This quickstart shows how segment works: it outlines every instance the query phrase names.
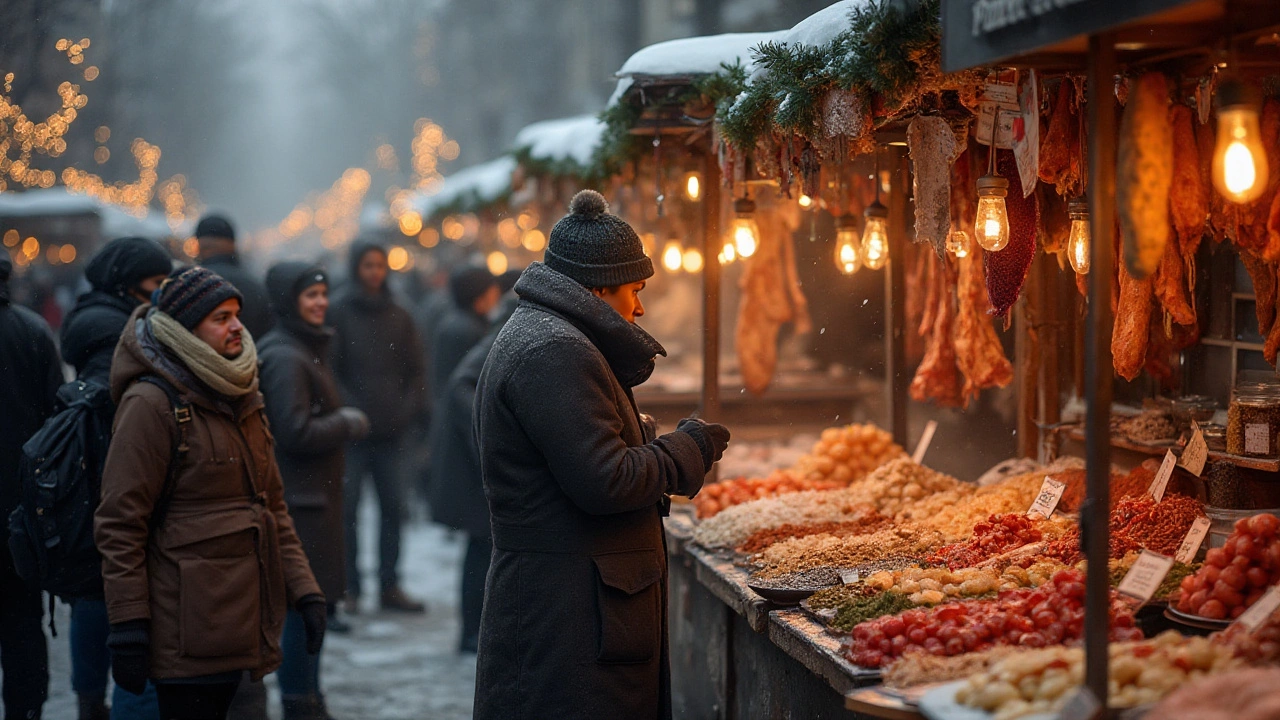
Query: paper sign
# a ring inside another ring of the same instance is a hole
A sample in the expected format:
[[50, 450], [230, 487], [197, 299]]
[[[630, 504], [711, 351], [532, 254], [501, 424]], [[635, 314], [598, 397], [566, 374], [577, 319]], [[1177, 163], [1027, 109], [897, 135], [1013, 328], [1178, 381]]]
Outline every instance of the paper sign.
[[1087, 686], [1080, 686], [1071, 692], [1058, 716], [1059, 720], [1094, 720], [1102, 706], [1094, 693]]
[[1251, 606], [1236, 620], [1251, 633], [1255, 632], [1271, 615], [1280, 605], [1280, 585], [1271, 587], [1255, 604]]
[[1038, 179], [1040, 106], [1036, 72], [1031, 70], [1019, 98], [1019, 113], [1015, 118], [1013, 126], [1013, 147], [1020, 178], [1023, 197], [1029, 196], [1035, 189]]
[[857, 570], [841, 570], [839, 573], [843, 584], [847, 585], [856, 583], [860, 581], [860, 572]]
[[1198, 477], [1202, 474], [1208, 455], [1208, 448], [1198, 424], [1192, 421], [1193, 434], [1183, 451], [1178, 463], [1182, 467]]
[[1162, 498], [1177, 462], [1171, 450], [1167, 450], [1163, 461], [1158, 471], [1149, 488], [1148, 494], [1158, 503]]
[[1027, 514], [1038, 514], [1047, 519], [1051, 517], [1059, 502], [1066, 487], [1066, 484], [1046, 476], [1040, 491]]
[[912, 461], [916, 464], [921, 464], [937, 429], [938, 423], [931, 419], [926, 425], [912, 457]]
[[1120, 593], [1136, 599], [1143, 603], [1149, 601], [1164, 580], [1174, 563], [1174, 559], [1144, 549], [1117, 588]]
[[1016, 87], [1013, 83], [988, 82], [979, 109], [978, 126], [974, 137], [979, 143], [991, 146], [992, 129], [996, 114], [996, 110], [1000, 109], [1000, 126], [996, 136], [996, 147], [1008, 149], [1013, 147], [1014, 134], [1013, 130], [1014, 120], [1020, 116], [1020, 109]]
[[1176, 553], [1175, 559], [1181, 563], [1192, 563], [1211, 526], [1209, 519], [1204, 517], [1200, 517], [1195, 520], [1183, 542]]
[[1267, 455], [1270, 451], [1270, 438], [1269, 425], [1265, 424], [1249, 423], [1244, 426], [1245, 453], [1252, 455]]

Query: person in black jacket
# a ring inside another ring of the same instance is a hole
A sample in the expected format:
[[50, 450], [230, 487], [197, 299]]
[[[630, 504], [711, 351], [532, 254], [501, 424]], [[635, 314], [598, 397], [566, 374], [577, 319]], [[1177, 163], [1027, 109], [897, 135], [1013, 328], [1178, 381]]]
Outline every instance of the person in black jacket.
[[[116, 345], [132, 311], [145, 302], [168, 274], [172, 266], [170, 255], [156, 242], [139, 236], [113, 239], [102, 247], [85, 268], [85, 276], [91, 287], [90, 291], [82, 294], [61, 327], [61, 347], [63, 360], [74, 367], [80, 381], [109, 387], [109, 372]], [[72, 686], [77, 696], [80, 720], [106, 720], [108, 712], [105, 702], [110, 656], [106, 643], [110, 628], [104, 598], [100, 590], [96, 596], [77, 598], [71, 602], [70, 646], [72, 663]], [[150, 686], [141, 697], [116, 687], [111, 708], [115, 720], [150, 720], [158, 714], [154, 689]], [[114, 405], [108, 409], [114, 416]]]
[[[63, 380], [61, 364], [52, 333], [45, 321], [27, 308], [10, 303], [8, 283], [13, 268], [7, 252], [0, 252], [0, 517], [6, 521], [19, 503], [19, 467], [22, 446], [53, 413], [56, 393]], [[26, 583], [17, 575], [7, 542], [0, 545], [0, 674], [3, 678], [3, 705], [5, 718], [39, 718], [48, 692], [48, 659], [46, 639], [41, 626], [43, 614], [42, 594], [39, 587]]]
[[330, 315], [335, 332], [334, 372], [347, 403], [365, 412], [370, 422], [370, 436], [352, 446], [348, 458], [343, 511], [346, 529], [346, 552], [347, 610], [356, 613], [361, 592], [358, 564], [357, 518], [361, 492], [366, 475], [373, 480], [380, 507], [379, 583], [382, 609], [418, 613], [425, 612], [425, 605], [404, 593], [399, 584], [398, 566], [404, 505], [404, 488], [397, 461], [401, 442], [426, 405], [424, 358], [421, 343], [410, 314], [392, 299], [386, 280], [388, 271], [386, 249], [372, 242], [356, 241], [350, 251], [350, 286], [332, 307]]
[[[260, 343], [261, 385], [275, 441], [275, 453], [282, 477], [286, 502], [313, 572], [329, 604], [330, 615], [346, 587], [343, 512], [344, 444], [364, 438], [370, 426], [363, 411], [343, 405], [328, 359], [333, 330], [324, 324], [328, 306], [328, 279], [324, 269], [306, 262], [284, 262], [271, 267], [265, 281], [278, 322]], [[301, 615], [291, 609], [286, 619], [282, 646], [283, 656], [278, 676], [285, 720], [330, 720], [319, 684], [320, 654], [307, 654], [305, 627]]]
[[434, 521], [467, 534], [467, 545], [462, 568], [460, 605], [462, 620], [460, 652], [477, 652], [485, 582], [492, 552], [489, 509], [483, 492], [479, 452], [473, 427], [473, 410], [477, 384], [489, 351], [502, 327], [516, 309], [518, 300], [513, 293], [502, 299], [491, 329], [463, 358], [451, 376], [436, 404], [435, 417], [439, 420], [432, 429], [429, 441], [431, 456], [430, 507]]
[[491, 512], [494, 549], [485, 594], [479, 644], [474, 717], [478, 720], [553, 718], [671, 718], [666, 611], [666, 557], [662, 517], [669, 507], [669, 495], [695, 496], [711, 466], [721, 457], [730, 437], [726, 428], [687, 417], [673, 432], [657, 437], [640, 416], [631, 389], [649, 379], [662, 346], [634, 322], [644, 311], [638, 296], [654, 268], [633, 228], [611, 213], [601, 194], [583, 190], [571, 201], [570, 212], [553, 227], [544, 261], [527, 268], [514, 289], [522, 302], [491, 348], [477, 387], [474, 431], [478, 440], [484, 489]]
[[501, 295], [496, 279], [485, 266], [466, 265], [453, 270], [449, 280], [449, 293], [453, 301], [430, 338], [431, 356], [431, 369], [430, 384], [434, 402], [439, 400], [454, 370], [470, 349], [484, 337], [490, 325], [488, 316], [496, 307]]
[[194, 232], [199, 245], [198, 262], [227, 280], [239, 290], [244, 298], [240, 320], [254, 338], [264, 337], [274, 324], [274, 318], [269, 308], [268, 296], [262, 283], [252, 274], [242, 266], [236, 251], [236, 235], [232, 224], [223, 216], [210, 214], [200, 219]]

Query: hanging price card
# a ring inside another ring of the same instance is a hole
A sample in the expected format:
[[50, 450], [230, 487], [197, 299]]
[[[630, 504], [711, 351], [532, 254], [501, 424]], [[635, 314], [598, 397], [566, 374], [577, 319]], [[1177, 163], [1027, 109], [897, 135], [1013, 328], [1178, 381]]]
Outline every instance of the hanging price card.
[[1008, 82], [988, 82], [980, 102], [978, 120], [975, 138], [977, 142], [990, 146], [992, 142], [992, 135], [998, 109], [1000, 118], [999, 127], [995, 134], [996, 146], [1000, 148], [1012, 148], [1014, 140], [1014, 119], [1020, 115], [1017, 87], [1013, 82], [1016, 74], [1006, 73]]
[[1052, 516], [1066, 488], [1066, 484], [1046, 476], [1039, 493], [1028, 511], [1027, 515], [1038, 514], [1047, 519]]
[[1178, 463], [1182, 467], [1198, 477], [1202, 474], [1208, 455], [1208, 448], [1198, 424], [1192, 421], [1193, 434], [1186, 447], [1183, 451]]
[[1013, 127], [1013, 142], [1016, 162], [1019, 172], [1023, 197], [1027, 197], [1034, 190], [1038, 180], [1040, 107], [1036, 71], [1031, 70], [1019, 96], [1019, 114], [1015, 119]]
[[1251, 633], [1256, 631], [1271, 615], [1280, 605], [1280, 584], [1270, 588], [1267, 593], [1251, 606], [1236, 621], [1243, 626]]
[[1198, 517], [1193, 523], [1187, 535], [1178, 550], [1175, 557], [1178, 562], [1185, 563], [1191, 563], [1194, 559], [1210, 528], [1211, 524], [1208, 518]]
[[912, 463], [921, 464], [933, 438], [938, 425], [937, 421], [929, 420], [926, 425], [912, 457]]
[[1171, 450], [1168, 450], [1160, 467], [1148, 490], [1148, 494], [1157, 502], [1161, 500], [1177, 463], [1177, 461]]
[[1120, 593], [1136, 599], [1145, 604], [1155, 593], [1173, 565], [1175, 559], [1144, 549], [1117, 588]]

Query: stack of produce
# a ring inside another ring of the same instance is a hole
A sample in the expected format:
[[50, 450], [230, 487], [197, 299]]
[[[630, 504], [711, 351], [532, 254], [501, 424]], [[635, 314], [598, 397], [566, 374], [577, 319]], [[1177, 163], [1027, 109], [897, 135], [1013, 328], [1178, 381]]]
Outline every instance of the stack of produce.
[[1280, 716], [1280, 694], [1275, 691], [1280, 685], [1280, 668], [1247, 668], [1202, 679], [1179, 688], [1154, 707], [1146, 716], [1152, 718], [1177, 718], [1181, 720], [1273, 720]]
[[1246, 627], [1238, 623], [1234, 623], [1224, 630], [1212, 636], [1215, 643], [1229, 649], [1238, 657], [1251, 664], [1275, 664], [1280, 662], [1280, 613], [1274, 613], [1253, 632], [1249, 632]]
[[[1052, 714], [1061, 711], [1070, 693], [1084, 681], [1084, 654], [1081, 648], [1052, 647], [1033, 651], [1016, 653], [992, 663], [988, 669], [971, 676], [957, 692], [956, 698], [961, 704], [991, 712], [997, 720], [1012, 720], [1035, 714]], [[1226, 672], [1242, 665], [1229, 652], [1200, 637], [1183, 637], [1172, 630], [1150, 640], [1116, 643], [1109, 647], [1110, 706], [1127, 708], [1156, 702], [1183, 684], [1206, 675]]]
[[902, 523], [868, 534], [839, 538], [828, 535], [816, 535], [788, 540], [773, 545], [752, 559], [762, 567], [756, 574], [763, 579], [820, 567], [849, 568], [888, 557], [921, 557], [941, 544], [941, 536], [936, 532], [914, 523]]
[[1280, 541], [1276, 538], [1280, 527], [1280, 520], [1270, 514], [1261, 514], [1239, 520], [1223, 547], [1209, 550], [1201, 569], [1181, 582], [1181, 594], [1177, 607], [1179, 611], [1213, 619], [1236, 619], [1266, 592], [1268, 587], [1280, 581]]
[[986, 521], [978, 523], [974, 528], [973, 536], [969, 540], [944, 546], [925, 558], [930, 564], [943, 565], [952, 569], [973, 567], [985, 561], [1029, 544], [1041, 541], [1044, 537], [1039, 527], [1043, 522], [1029, 518], [1024, 514], [990, 515]]
[[[853, 663], [865, 667], [877, 668], [910, 652], [925, 652], [940, 656], [958, 655], [999, 645], [1016, 645], [1035, 648], [1076, 640], [1082, 636], [1084, 621], [1084, 575], [1076, 569], [1064, 569], [1055, 573], [1049, 582], [1037, 588], [1003, 591], [996, 599], [943, 604], [928, 610], [916, 609], [862, 623], [853, 629], [851, 642], [846, 648], [846, 654]], [[1110, 610], [1111, 640], [1141, 640], [1141, 631], [1134, 626], [1132, 611], [1113, 594]]]
[[994, 514], [1026, 512], [1040, 491], [1045, 475], [1042, 469], [1006, 478], [990, 485], [980, 487], [961, 496], [948, 496], [944, 493], [929, 497], [919, 503], [914, 504], [901, 513], [904, 519], [914, 519], [940, 532], [949, 543], [967, 539], [972, 535], [975, 525]]
[[863, 580], [863, 584], [881, 591], [892, 591], [906, 594], [914, 606], [933, 605], [948, 601], [974, 598], [1004, 590], [1039, 586], [1045, 583], [1059, 570], [1065, 568], [1060, 563], [1042, 562], [1029, 567], [1011, 566], [1002, 571], [994, 568], [966, 568], [954, 571], [943, 568], [912, 568], [874, 573]]
[[812, 490], [826, 490], [844, 487], [841, 483], [829, 480], [805, 480], [795, 470], [779, 470], [771, 473], [766, 478], [741, 478], [723, 481], [705, 486], [694, 500], [697, 517], [702, 518], [713, 517], [723, 509], [758, 499], [768, 498], [796, 492]]
[[839, 537], [873, 533], [889, 525], [891, 521], [878, 513], [872, 512], [859, 521], [845, 522], [831, 522], [808, 525], [785, 524], [779, 527], [763, 529], [754, 533], [737, 548], [738, 552], [749, 555], [758, 553], [779, 542], [794, 538], [823, 534]]
[[987, 649], [955, 656], [937, 656], [921, 652], [905, 655], [882, 669], [882, 680], [887, 687], [906, 688], [924, 684], [941, 683], [964, 679], [987, 670], [997, 662], [1011, 655], [1028, 651], [1013, 646], [999, 645]]
[[857, 481], [890, 460], [906, 456], [905, 451], [894, 442], [890, 434], [873, 425], [867, 424], [852, 424], [844, 427], [829, 428], [823, 431], [821, 438], [814, 446], [810, 454], [800, 458], [794, 468], [802, 479], [813, 481], [834, 481], [844, 486]]
[[908, 508], [920, 506], [923, 499], [941, 496], [950, 504], [975, 492], [973, 486], [915, 463], [906, 457], [890, 461], [876, 469], [862, 481], [850, 486], [847, 493], [863, 502], [873, 504], [881, 514], [895, 517], [900, 521], [910, 520]]

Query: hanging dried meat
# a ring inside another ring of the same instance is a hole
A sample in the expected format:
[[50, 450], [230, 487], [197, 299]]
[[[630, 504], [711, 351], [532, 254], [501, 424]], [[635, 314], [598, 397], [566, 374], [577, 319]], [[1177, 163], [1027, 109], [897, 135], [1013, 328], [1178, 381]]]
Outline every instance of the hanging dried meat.
[[1119, 277], [1119, 296], [1113, 329], [1112, 344], [1113, 366], [1117, 374], [1127, 380], [1133, 380], [1143, 368], [1146, 358], [1153, 307], [1153, 280], [1149, 277], [1139, 280], [1134, 278], [1122, 264], [1118, 264], [1117, 270]]
[[930, 242], [939, 256], [945, 255], [945, 243], [950, 231], [950, 191], [951, 163], [963, 148], [957, 141], [955, 134], [946, 120], [937, 116], [916, 115], [907, 127], [907, 142], [912, 163], [915, 213], [915, 242]]
[[[1277, 352], [1280, 348], [1280, 322], [1274, 321], [1280, 311], [1280, 265], [1271, 264], [1270, 266], [1274, 274], [1270, 277], [1271, 281], [1267, 286], [1268, 296], [1264, 296], [1263, 291], [1257, 287], [1257, 283], [1255, 279], [1255, 299], [1259, 315], [1262, 311], [1262, 306], [1265, 302], [1269, 306], [1272, 322], [1269, 331], [1262, 332], [1266, 337], [1264, 344], [1264, 356], [1271, 365], [1275, 366], [1277, 362]], [[1261, 325], [1261, 314], [1259, 317]]]
[[[1260, 127], [1266, 159], [1271, 170], [1269, 174], [1267, 188], [1263, 195], [1252, 203], [1252, 222], [1251, 231], [1257, 244], [1261, 246], [1264, 259], [1275, 262], [1280, 260], [1280, 218], [1275, 218], [1277, 211], [1275, 207], [1277, 200], [1280, 196], [1280, 102], [1273, 98], [1266, 101], [1262, 107]], [[1276, 231], [1272, 231], [1272, 227], [1277, 227]]]
[[1255, 295], [1255, 308], [1260, 334], [1265, 337], [1270, 333], [1275, 323], [1277, 290], [1276, 285], [1276, 267], [1250, 251], [1241, 248], [1239, 255], [1241, 261], [1252, 281]]
[[1005, 353], [988, 311], [989, 307], [983, 281], [982, 248], [973, 248], [969, 256], [958, 260], [959, 278], [957, 287], [958, 309], [954, 340], [957, 366], [965, 378], [962, 393], [965, 405], [983, 389], [1007, 386], [1013, 379], [1013, 368]]
[[1179, 243], [1169, 242], [1165, 247], [1160, 265], [1156, 274], [1152, 278], [1156, 297], [1164, 311], [1170, 316], [1173, 322], [1182, 325], [1191, 325], [1196, 323], [1195, 311], [1188, 299], [1185, 274], [1185, 262], [1178, 249]]
[[960, 376], [958, 370], [953, 330], [956, 313], [955, 299], [952, 292], [956, 282], [956, 275], [949, 256], [944, 254], [941, 258], [930, 256], [931, 283], [936, 284], [934, 321], [927, 338], [925, 355], [910, 386], [911, 398], [921, 402], [931, 401], [942, 407], [958, 407], [963, 404]]
[[779, 212], [760, 214], [761, 235], [756, 253], [748, 260], [740, 282], [742, 292], [735, 338], [736, 350], [745, 387], [754, 394], [761, 394], [769, 387], [776, 370], [778, 353], [777, 342], [779, 330], [784, 323], [793, 322], [798, 333], [807, 332], [810, 326], [806, 304], [796, 278], [790, 231]]
[[1207, 189], [1202, 183], [1199, 153], [1196, 143], [1192, 108], [1177, 103], [1168, 110], [1173, 142], [1173, 179], [1169, 196], [1170, 214], [1177, 241], [1167, 241], [1155, 279], [1155, 294], [1164, 310], [1174, 324], [1191, 325], [1196, 322], [1194, 303], [1195, 255], [1205, 228], [1208, 215]]
[[1035, 192], [1039, 195], [1040, 212], [1039, 245], [1046, 253], [1055, 254], [1066, 252], [1068, 243], [1071, 223], [1068, 211], [1068, 201], [1064, 196], [1058, 195], [1049, 185], [1039, 183]]
[[1048, 129], [1043, 135], [1040, 143], [1038, 176], [1040, 180], [1053, 186], [1059, 196], [1077, 195], [1082, 187], [1083, 168], [1082, 145], [1080, 138], [1081, 122], [1076, 84], [1072, 78], [1064, 77], [1059, 84], [1051, 112]]
[[[984, 253], [984, 265], [987, 290], [993, 314], [1005, 318], [1018, 299], [1035, 255], [1039, 222], [1039, 208], [1037, 195], [1033, 193], [1025, 198], [1015, 189], [1006, 199], [1007, 214], [1009, 219], [1010, 239], [1008, 245], [998, 252]], [[1020, 182], [1014, 154], [1009, 150], [997, 150], [996, 173], [1009, 180], [1011, 187], [1017, 188]]]
[[1131, 88], [1119, 129], [1116, 186], [1117, 209], [1122, 235], [1124, 263], [1132, 276], [1139, 279], [1148, 278], [1159, 267], [1170, 232], [1169, 211], [1169, 197], [1173, 167], [1173, 140], [1168, 118], [1169, 83], [1162, 73], [1150, 72], [1140, 77]]

